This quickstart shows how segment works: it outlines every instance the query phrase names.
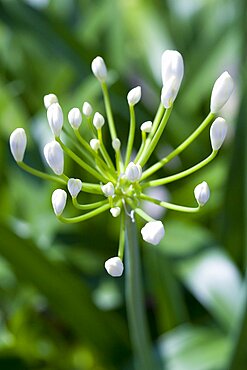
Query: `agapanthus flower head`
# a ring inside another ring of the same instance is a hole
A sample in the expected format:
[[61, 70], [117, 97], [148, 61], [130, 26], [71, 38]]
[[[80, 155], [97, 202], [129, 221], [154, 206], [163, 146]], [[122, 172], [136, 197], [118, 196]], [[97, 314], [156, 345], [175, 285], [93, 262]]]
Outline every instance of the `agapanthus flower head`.
[[[150, 189], [157, 189], [164, 185], [192, 174], [214, 159], [226, 136], [227, 125], [224, 119], [220, 117], [216, 118], [216, 114], [227, 101], [233, 90], [233, 83], [229, 74], [225, 71], [216, 82], [213, 88], [211, 99], [211, 110], [208, 115], [195, 131], [167, 155], [157, 161], [152, 159], [149, 167], [149, 160], [157, 146], [170, 117], [180, 87], [184, 72], [183, 58], [179, 52], [174, 50], [166, 50], [162, 56], [162, 87], [161, 102], [153, 120], [143, 122], [140, 129], [136, 130], [136, 122], [135, 105], [141, 100], [141, 87], [137, 86], [129, 91], [127, 97], [130, 119], [129, 133], [127, 138], [122, 139], [123, 146], [117, 132], [113, 115], [106, 81], [107, 77], [107, 70], [104, 61], [101, 57], [96, 57], [92, 63], [92, 71], [100, 83], [104, 98], [106, 119], [97, 111], [92, 118], [93, 109], [88, 102], [83, 103], [82, 111], [89, 133], [84, 135], [80, 132], [82, 119], [81, 111], [77, 108], [72, 108], [68, 115], [68, 122], [63, 123], [63, 112], [55, 94], [49, 94], [44, 97], [44, 102], [50, 127], [55, 137], [53, 141], [45, 145], [44, 154], [46, 161], [54, 174], [46, 174], [27, 165], [23, 160], [27, 142], [25, 131], [19, 127], [10, 135], [10, 149], [19, 166], [31, 173], [42, 178], [58, 182], [62, 188], [67, 188], [71, 196], [69, 200], [80, 214], [73, 217], [66, 217], [62, 214], [67, 202], [67, 192], [63, 189], [56, 189], [52, 195], [52, 204], [55, 214], [61, 222], [70, 223], [85, 221], [102, 213], [106, 212], [114, 218], [118, 217], [120, 226], [118, 251], [117, 256], [109, 259], [105, 262], [105, 267], [110, 276], [122, 276], [123, 270], [124, 244], [126, 219], [135, 224], [138, 216], [146, 223], [141, 229], [142, 239], [149, 244], [158, 245], [166, 234], [163, 222], [152, 217], [163, 218], [160, 216], [150, 215], [151, 211], [143, 208], [143, 203], [148, 203], [170, 210], [191, 213], [199, 212], [209, 199], [210, 193], [208, 184], [204, 181], [195, 187], [194, 193], [198, 206], [191, 207], [174, 204], [164, 198], [156, 197]], [[210, 136], [212, 151], [207, 157], [197, 164], [183, 171], [164, 177], [154, 178], [156, 173], [191, 144], [213, 121], [210, 130]], [[75, 177], [67, 176], [64, 172], [64, 155], [70, 157], [80, 168]], [[109, 153], [105, 141], [105, 122], [109, 129], [110, 138], [106, 141], [111, 143]], [[99, 198], [94, 202], [89, 204], [86, 196], [90, 193]], [[69, 123], [73, 130], [68, 133], [64, 126]], [[71, 148], [66, 144], [72, 142], [72, 134], [76, 138]], [[83, 199], [83, 193], [86, 198], [86, 202], [81, 204], [77, 198]], [[135, 148], [137, 141], [141, 141], [139, 149]], [[78, 177], [81, 172], [85, 183]], [[64, 140], [65, 135], [69, 135], [69, 141]], [[137, 130], [139, 138], [134, 138]]]

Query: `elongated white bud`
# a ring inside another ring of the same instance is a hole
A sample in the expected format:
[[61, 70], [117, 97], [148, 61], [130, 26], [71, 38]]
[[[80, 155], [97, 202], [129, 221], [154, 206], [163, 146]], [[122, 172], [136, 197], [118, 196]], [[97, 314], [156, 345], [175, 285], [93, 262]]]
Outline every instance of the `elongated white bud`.
[[113, 182], [109, 182], [101, 187], [103, 194], [107, 197], [113, 196], [115, 192], [115, 189], [113, 184], [111, 183]]
[[44, 105], [47, 110], [50, 106], [51, 105], [54, 103], [58, 103], [58, 99], [56, 95], [52, 93], [51, 94], [45, 95], [44, 98]]
[[100, 142], [99, 140], [94, 138], [95, 139], [91, 139], [90, 141], [90, 145], [93, 150], [96, 151], [98, 150], [100, 146]]
[[132, 162], [130, 162], [127, 167], [125, 171], [125, 175], [128, 180], [132, 182], [136, 182], [136, 181], [140, 180], [140, 179], [142, 175], [142, 169], [140, 165]]
[[229, 73], [226, 71], [216, 80], [212, 90], [211, 98], [210, 109], [212, 113], [218, 113], [220, 109], [224, 106], [230, 97], [232, 93], [234, 88], [234, 84], [232, 78]]
[[120, 141], [118, 138], [116, 138], [112, 140], [112, 146], [115, 151], [118, 151], [119, 150], [121, 146], [121, 142]]
[[82, 120], [82, 116], [80, 110], [77, 108], [73, 108], [69, 111], [68, 116], [68, 120], [72, 128], [76, 130], [80, 127]]
[[91, 67], [92, 69], [92, 71], [95, 76], [100, 82], [104, 82], [106, 80], [107, 76], [107, 69], [104, 61], [102, 57], [98, 56], [92, 61]]
[[127, 96], [128, 104], [133, 106], [135, 105], [140, 101], [141, 97], [141, 87], [139, 86], [136, 87], [130, 90]]
[[82, 113], [87, 117], [90, 117], [91, 116], [93, 111], [92, 107], [88, 102], [84, 102], [82, 109]]
[[152, 121], [145, 121], [147, 122], [143, 122], [140, 128], [141, 130], [142, 131], [148, 133], [150, 133], [152, 128]]
[[105, 123], [105, 119], [104, 118], [100, 113], [96, 112], [94, 115], [93, 120], [93, 124], [97, 130], [103, 127], [104, 123]]
[[117, 217], [118, 217], [121, 211], [121, 208], [119, 207], [114, 207], [110, 209], [110, 214], [111, 212], [112, 216], [116, 218]]
[[13, 156], [16, 162], [22, 162], [25, 152], [27, 143], [27, 139], [25, 131], [23, 128], [17, 128], [11, 133], [9, 141], [10, 145], [10, 149]]
[[124, 268], [122, 261], [119, 257], [113, 257], [109, 259], [105, 262], [105, 268], [109, 275], [113, 276], [114, 277], [118, 277], [122, 275]]
[[44, 154], [46, 161], [55, 174], [60, 175], [64, 174], [63, 173], [64, 167], [64, 154], [62, 149], [59, 143], [55, 141], [53, 141], [45, 145], [44, 150]]
[[[178, 51], [174, 50], [166, 50], [162, 55], [161, 69], [162, 75], [163, 89], [164, 87], [163, 95], [163, 99], [170, 102], [170, 104], [174, 102], [180, 87], [183, 78], [184, 72], [184, 65], [182, 55]], [[168, 104], [165, 105], [166, 109], [167, 105], [171, 106]]]
[[211, 126], [210, 131], [210, 136], [212, 148], [214, 150], [219, 150], [223, 143], [225, 139], [227, 132], [228, 126], [226, 122], [222, 117], [218, 117], [213, 123]]
[[141, 232], [143, 240], [151, 244], [155, 245], [159, 244], [159, 243], [164, 236], [165, 234], [165, 230], [163, 225], [161, 221], [149, 221], [141, 230]]
[[76, 198], [81, 190], [82, 188], [82, 181], [80, 179], [70, 178], [67, 184], [68, 190], [72, 198]]
[[210, 195], [210, 190], [208, 185], [207, 182], [203, 181], [203, 182], [197, 185], [194, 190], [194, 194], [197, 202], [199, 206], [204, 206], [209, 199]]
[[64, 190], [60, 189], [56, 189], [52, 194], [52, 204], [54, 212], [57, 216], [61, 215], [65, 207], [67, 198], [67, 194]]
[[61, 107], [58, 103], [52, 103], [47, 110], [47, 117], [51, 130], [56, 138], [60, 136], [63, 124], [63, 113]]
[[175, 100], [176, 97], [179, 90], [179, 86], [175, 77], [173, 75], [168, 81], [164, 87], [162, 89], [161, 98], [161, 102], [166, 109], [170, 108]]

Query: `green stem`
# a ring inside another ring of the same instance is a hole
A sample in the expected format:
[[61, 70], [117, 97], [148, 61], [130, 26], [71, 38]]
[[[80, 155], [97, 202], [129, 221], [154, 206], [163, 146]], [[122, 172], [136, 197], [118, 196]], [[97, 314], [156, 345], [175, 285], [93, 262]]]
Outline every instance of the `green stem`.
[[147, 173], [148, 175], [155, 172], [161, 168], [175, 157], [178, 155], [191, 144], [215, 117], [215, 114], [214, 114], [210, 112], [208, 115], [198, 128], [183, 142], [173, 151], [167, 156], [162, 159], [157, 163], [144, 172], [143, 175]]
[[130, 127], [128, 140], [127, 145], [125, 160], [125, 169], [129, 163], [131, 156], [134, 141], [135, 133], [135, 128], [136, 124], [134, 106], [132, 105], [129, 106], [130, 116]]
[[138, 162], [142, 167], [143, 167], [148, 160], [157, 145], [160, 138], [165, 128], [169, 118], [172, 111], [172, 107], [171, 107], [167, 109], [166, 110], [162, 119], [149, 145], [147, 143], [145, 148]]
[[108, 122], [110, 133], [112, 140], [116, 138], [117, 136], [114, 121], [111, 107], [109, 95], [107, 87], [107, 84], [104, 82], [102, 82], [101, 85], [102, 90], [104, 99], [105, 106]]
[[88, 204], [79, 204], [77, 200], [77, 198], [72, 198], [72, 202], [73, 204], [77, 209], [84, 210], [94, 209], [99, 207], [103, 205], [108, 203], [108, 200], [105, 200], [92, 203]]
[[61, 177], [55, 176], [50, 175], [42, 172], [31, 167], [25, 163], [23, 162], [17, 162], [18, 166], [23, 169], [27, 172], [37, 177], [41, 178], [45, 180], [55, 181], [58, 182], [63, 185], [66, 185], [67, 183], [65, 175], [61, 175]]
[[[218, 152], [218, 150], [213, 150], [211, 154], [206, 158], [202, 161], [188, 169], [176, 174], [170, 176], [155, 180], [152, 180], [143, 184], [142, 186], [143, 188], [151, 186], [157, 186], [162, 185], [178, 180], [195, 172], [203, 167], [212, 161], [216, 156]], [[144, 179], [145, 178], [150, 175], [145, 173], [149, 171], [145, 171], [144, 175]]]
[[142, 154], [145, 147], [146, 141], [146, 132], [142, 131], [142, 140], [140, 148], [138, 152], [134, 161], [134, 163], [137, 163]]
[[108, 167], [115, 172], [115, 168], [113, 163], [112, 162], [110, 157], [104, 145], [103, 141], [102, 132], [101, 128], [97, 130], [98, 138], [98, 139], [100, 142], [100, 150], [103, 157]]
[[[190, 213], [196, 213], [201, 210], [201, 207], [199, 206], [195, 208], [193, 207], [189, 207], [181, 206], [166, 202], [158, 200], [154, 198], [148, 196], [144, 194], [140, 194], [140, 198], [147, 201], [151, 202], [165, 208], [176, 211]], [[140, 213], [140, 209], [135, 209], [135, 212], [139, 214], [142, 218], [144, 218]], [[146, 219], [148, 218], [145, 219], [148, 221], [150, 221]], [[143, 212], [142, 209], [141, 211]]]
[[59, 143], [64, 151], [66, 153], [79, 165], [85, 170], [99, 180], [105, 182], [107, 179], [100, 174], [89, 165], [85, 162], [79, 157], [63, 143], [60, 139], [61, 138], [56, 138], [56, 139]]
[[120, 218], [121, 216], [120, 223], [120, 228], [119, 241], [118, 256], [122, 261], [124, 256], [125, 236], [125, 213], [123, 209], [122, 208]]
[[76, 223], [84, 221], [89, 219], [100, 214], [100, 213], [104, 212], [110, 208], [110, 204], [109, 203], [107, 204], [102, 206], [94, 210], [83, 215], [78, 216], [70, 218], [67, 218], [60, 215], [61, 216], [57, 216], [57, 217], [61, 222], [69, 224], [72, 223]]
[[133, 351], [135, 360], [136, 370], [157, 370], [158, 368], [157, 364], [152, 352], [150, 337], [148, 332], [146, 314], [145, 316], [144, 299], [141, 273], [140, 252], [137, 238], [136, 225], [129, 216], [126, 216], [126, 253], [125, 264], [126, 304], [129, 327], [131, 342], [132, 340]]
[[102, 194], [100, 195], [104, 194], [102, 192], [101, 185], [97, 184], [87, 183], [83, 182], [82, 185], [82, 191], [87, 193], [96, 194]]

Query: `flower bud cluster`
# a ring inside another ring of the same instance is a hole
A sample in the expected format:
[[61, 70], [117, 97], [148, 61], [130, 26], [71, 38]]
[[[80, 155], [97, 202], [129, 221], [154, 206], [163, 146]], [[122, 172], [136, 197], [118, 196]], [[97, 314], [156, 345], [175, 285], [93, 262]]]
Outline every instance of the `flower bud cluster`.
[[[23, 162], [27, 144], [27, 137], [23, 128], [18, 128], [13, 131], [9, 139], [11, 153], [20, 167], [33, 174], [42, 178], [59, 182], [66, 190], [59, 188], [54, 191], [51, 198], [53, 210], [61, 222], [72, 223], [83, 221], [106, 211], [114, 218], [120, 217], [120, 235], [119, 250], [117, 256], [109, 258], [105, 263], [105, 269], [112, 277], [118, 277], [122, 275], [124, 270], [123, 259], [123, 238], [125, 227], [125, 218], [130, 216], [133, 223], [138, 215], [147, 222], [141, 229], [141, 235], [144, 241], [153, 245], [158, 245], [165, 236], [165, 229], [161, 220], [156, 220], [151, 217], [140, 208], [143, 200], [155, 205], [176, 211], [189, 212], [197, 212], [207, 203], [210, 197], [210, 190], [206, 180], [194, 187], [194, 195], [197, 203], [197, 207], [188, 207], [177, 205], [156, 199], [146, 194], [145, 190], [171, 182], [193, 173], [208, 163], [214, 158], [224, 142], [227, 132], [228, 125], [223, 117], [217, 117], [219, 112], [227, 102], [233, 92], [233, 81], [228, 72], [224, 72], [216, 81], [212, 90], [209, 115], [191, 136], [186, 139], [181, 146], [145, 170], [145, 166], [156, 147], [168, 120], [183, 79], [184, 71], [184, 65], [182, 56], [177, 50], [167, 50], [162, 54], [161, 67], [162, 81], [161, 104], [155, 117], [154, 121], [145, 121], [140, 126], [142, 141], [137, 155], [133, 149], [136, 122], [135, 113], [135, 106], [141, 100], [142, 88], [138, 86], [130, 90], [127, 95], [127, 101], [130, 113], [130, 125], [128, 141], [123, 141], [123, 150], [116, 130], [109, 99], [106, 82], [107, 78], [107, 69], [103, 58], [99, 56], [92, 61], [92, 71], [94, 75], [100, 82], [104, 96], [106, 119], [98, 112], [93, 113], [93, 109], [89, 102], [84, 102], [81, 109], [75, 107], [70, 110], [67, 115], [70, 130], [77, 140], [74, 145], [76, 153], [65, 144], [60, 137], [65, 124], [63, 112], [56, 95], [52, 93], [44, 96], [44, 105], [47, 111], [47, 120], [55, 139], [44, 146], [44, 158], [54, 175], [46, 174], [34, 169]], [[174, 175], [154, 180], [146, 180], [189, 145], [211, 122], [210, 137], [212, 152], [205, 160], [185, 171], [180, 172]], [[64, 155], [68, 156], [80, 166], [85, 177], [89, 174], [96, 179], [96, 183], [84, 182], [79, 178], [70, 178], [64, 174]], [[81, 215], [69, 218], [62, 216], [67, 202], [67, 191], [70, 195], [72, 202], [76, 209], [83, 211]], [[83, 197], [83, 192], [96, 194], [101, 198], [97, 202], [80, 204], [78, 198]], [[111, 153], [108, 153], [103, 141], [103, 128], [107, 122], [111, 137]], [[92, 134], [90, 139], [82, 137], [80, 129], [86, 121]]]

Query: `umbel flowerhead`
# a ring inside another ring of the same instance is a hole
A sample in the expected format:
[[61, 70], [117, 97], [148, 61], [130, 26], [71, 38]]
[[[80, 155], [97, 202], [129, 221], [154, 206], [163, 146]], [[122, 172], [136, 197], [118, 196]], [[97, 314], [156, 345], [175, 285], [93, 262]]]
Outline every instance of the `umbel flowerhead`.
[[[233, 81], [228, 72], [224, 72], [216, 81], [213, 87], [210, 104], [210, 112], [200, 125], [188, 137], [166, 156], [148, 167], [149, 159], [158, 144], [172, 111], [174, 102], [177, 97], [184, 73], [184, 65], [182, 56], [177, 50], [166, 50], [162, 56], [161, 67], [162, 81], [160, 103], [158, 110], [153, 121], [145, 121], [140, 126], [140, 131], [136, 129], [135, 106], [141, 101], [142, 86], [133, 87], [126, 96], [130, 115], [130, 126], [127, 140], [122, 141], [127, 145], [122, 145], [118, 136], [111, 107], [107, 85], [107, 69], [103, 58], [98, 56], [92, 61], [92, 70], [101, 85], [105, 105], [106, 117], [94, 110], [90, 103], [84, 102], [81, 108], [73, 107], [68, 113], [68, 122], [64, 123], [63, 113], [56, 94], [50, 93], [44, 97], [44, 104], [47, 111], [47, 117], [49, 125], [55, 139], [44, 146], [44, 157], [53, 174], [44, 173], [31, 167], [23, 162], [27, 143], [26, 133], [23, 128], [18, 128], [11, 133], [10, 140], [10, 147], [12, 155], [19, 166], [25, 170], [43, 179], [55, 181], [59, 186], [52, 194], [52, 205], [55, 214], [60, 221], [66, 223], [73, 223], [85, 221], [104, 212], [108, 212], [111, 217], [120, 219], [120, 233], [118, 251], [117, 255], [110, 258], [105, 262], [105, 269], [112, 276], [117, 277], [121, 276], [124, 270], [123, 262], [125, 239], [125, 220], [130, 217], [133, 223], [138, 216], [145, 222], [140, 233], [144, 241], [153, 245], [158, 245], [165, 236], [165, 229], [162, 221], [153, 219], [140, 206], [143, 200], [174, 211], [198, 213], [210, 198], [210, 191], [207, 182], [203, 181], [194, 187], [194, 193], [197, 205], [193, 207], [183, 206], [156, 199], [147, 194], [148, 189], [173, 182], [192, 174], [213, 160], [217, 154], [224, 141], [227, 131], [227, 122], [221, 117], [217, 117], [218, 112], [227, 102], [233, 90]], [[173, 175], [154, 179], [153, 175], [166, 164], [190, 145], [211, 123], [210, 136], [212, 151], [205, 159], [193, 166]], [[64, 156], [71, 158], [83, 170], [83, 179], [69, 176], [64, 173]], [[70, 195], [71, 202], [80, 214], [73, 217], [65, 217], [63, 213], [67, 202], [67, 191]], [[112, 146], [109, 153], [104, 143], [102, 131], [104, 130], [107, 122]], [[65, 135], [70, 131], [69, 136], [74, 135], [75, 142], [73, 148], [69, 148], [60, 137], [63, 130]], [[82, 198], [84, 193], [91, 193], [99, 197], [95, 203], [81, 202], [76, 198]], [[82, 125], [87, 125], [91, 137], [88, 141], [82, 136], [80, 129]], [[136, 131], [141, 135], [141, 144], [138, 151], [134, 150], [135, 137]], [[89, 183], [88, 177], [95, 179]]]

